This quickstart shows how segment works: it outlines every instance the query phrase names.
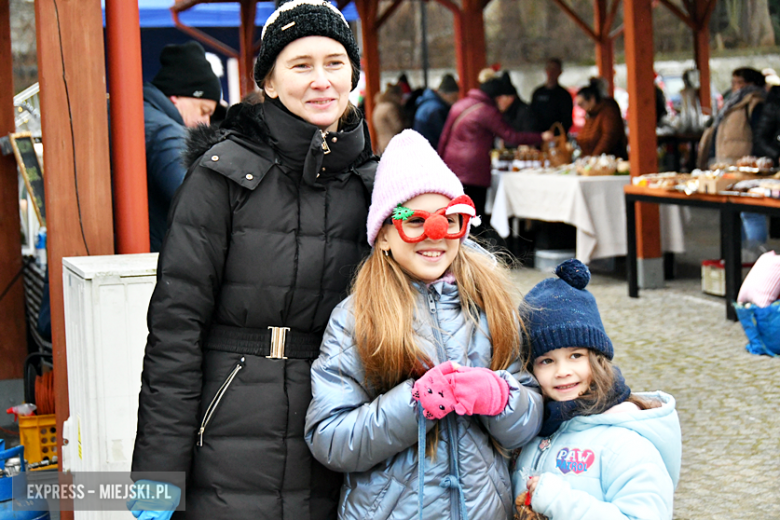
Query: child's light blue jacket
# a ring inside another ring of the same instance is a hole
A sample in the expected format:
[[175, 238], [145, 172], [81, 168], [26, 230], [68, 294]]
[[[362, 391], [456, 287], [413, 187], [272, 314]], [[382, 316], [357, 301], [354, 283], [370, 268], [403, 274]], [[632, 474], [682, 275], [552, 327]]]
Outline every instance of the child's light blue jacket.
[[548, 440], [538, 437], [523, 447], [512, 476], [515, 497], [527, 488], [525, 480], [529, 474], [541, 475], [532, 499], [532, 508], [554, 520], [585, 520], [642, 519], [663, 520], [672, 518], [674, 490], [679, 479], [681, 460], [681, 431], [673, 397], [663, 392], [655, 392], [638, 395], [659, 399], [664, 403], [662, 407], [639, 411], [620, 412], [578, 417], [565, 422]]

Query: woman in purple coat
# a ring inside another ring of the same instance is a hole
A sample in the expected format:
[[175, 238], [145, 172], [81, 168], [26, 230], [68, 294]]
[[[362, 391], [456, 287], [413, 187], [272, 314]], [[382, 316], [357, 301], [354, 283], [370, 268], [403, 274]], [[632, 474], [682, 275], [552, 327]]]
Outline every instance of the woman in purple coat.
[[514, 102], [515, 91], [510, 82], [500, 77], [493, 77], [480, 85], [479, 89], [471, 89], [464, 98], [455, 103], [451, 108], [438, 145], [438, 151], [443, 160], [462, 182], [466, 194], [470, 196], [475, 205], [477, 214], [484, 215], [487, 190], [491, 183], [491, 170], [490, 151], [495, 137], [501, 137], [504, 141], [520, 144], [534, 145], [542, 143], [542, 134], [516, 131], [502, 119], [502, 113]]

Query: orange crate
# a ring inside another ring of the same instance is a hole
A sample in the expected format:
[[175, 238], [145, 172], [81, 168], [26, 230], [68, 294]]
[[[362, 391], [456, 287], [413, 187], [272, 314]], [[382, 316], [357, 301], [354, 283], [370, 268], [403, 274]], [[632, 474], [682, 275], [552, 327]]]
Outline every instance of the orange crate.
[[[49, 415], [43, 415], [21, 416], [18, 418], [21, 444], [24, 445], [24, 454], [25, 458], [28, 463], [36, 463], [45, 460], [51, 460], [52, 457], [57, 455], [57, 440], [56, 417], [53, 413]], [[56, 467], [56, 465], [46, 466], [46, 469]]]

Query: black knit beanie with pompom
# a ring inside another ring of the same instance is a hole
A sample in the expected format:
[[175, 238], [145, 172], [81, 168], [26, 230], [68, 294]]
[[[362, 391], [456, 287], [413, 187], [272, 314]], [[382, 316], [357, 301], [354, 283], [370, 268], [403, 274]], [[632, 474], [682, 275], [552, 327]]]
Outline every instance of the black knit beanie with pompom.
[[263, 29], [261, 46], [254, 69], [254, 78], [259, 87], [273, 65], [279, 53], [289, 44], [298, 39], [309, 36], [324, 36], [339, 42], [343, 45], [353, 66], [352, 89], [356, 87], [359, 79], [360, 61], [359, 47], [346, 20], [340, 11], [326, 0], [293, 0], [281, 4], [268, 19]]

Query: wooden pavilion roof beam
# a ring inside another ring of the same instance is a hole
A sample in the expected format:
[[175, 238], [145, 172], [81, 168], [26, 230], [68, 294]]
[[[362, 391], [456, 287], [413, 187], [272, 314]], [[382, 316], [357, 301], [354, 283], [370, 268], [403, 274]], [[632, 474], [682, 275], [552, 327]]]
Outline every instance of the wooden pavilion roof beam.
[[378, 31], [391, 15], [396, 11], [403, 1], [404, 0], [393, 0], [391, 5], [385, 9], [378, 19], [373, 23], [373, 29], [378, 32]]
[[[174, 8], [178, 6], [178, 3], [171, 7], [172, 18], [175, 26], [182, 31], [204, 44], [218, 51], [227, 56], [238, 59], [239, 55], [238, 51], [198, 29], [186, 25], [180, 21], [179, 16], [180, 10], [174, 10]], [[184, 0], [189, 2], [193, 2], [196, 0]]]
[[[678, 7], [669, 0], [657, 0], [662, 4], [687, 25], [693, 30], [695, 31], [697, 28], [696, 24], [690, 15], [690, 10], [689, 13], [685, 13]], [[686, 7], [690, 4], [686, 3]]]
[[614, 39], [623, 32], [622, 26], [613, 32], [612, 27], [622, 0], [612, 0], [611, 4], [606, 0], [594, 0], [594, 24], [593, 28], [586, 22], [563, 0], [552, 0], [580, 29], [596, 43], [596, 59], [600, 76], [606, 80], [610, 94], [614, 91]]
[[702, 110], [708, 113], [711, 109], [710, 74], [709, 63], [710, 52], [709, 41], [710, 34], [709, 29], [709, 22], [715, 6], [716, 0], [683, 0], [684, 11], [670, 0], [656, 0], [668, 9], [677, 17], [690, 27], [694, 35], [694, 49], [695, 59], [700, 76], [700, 88], [699, 92]]
[[597, 42], [599, 41], [599, 37], [594, 31], [586, 22], [581, 19], [577, 13], [573, 11], [571, 7], [562, 0], [552, 0], [561, 10], [571, 18], [573, 22], [577, 25], [592, 39]]

